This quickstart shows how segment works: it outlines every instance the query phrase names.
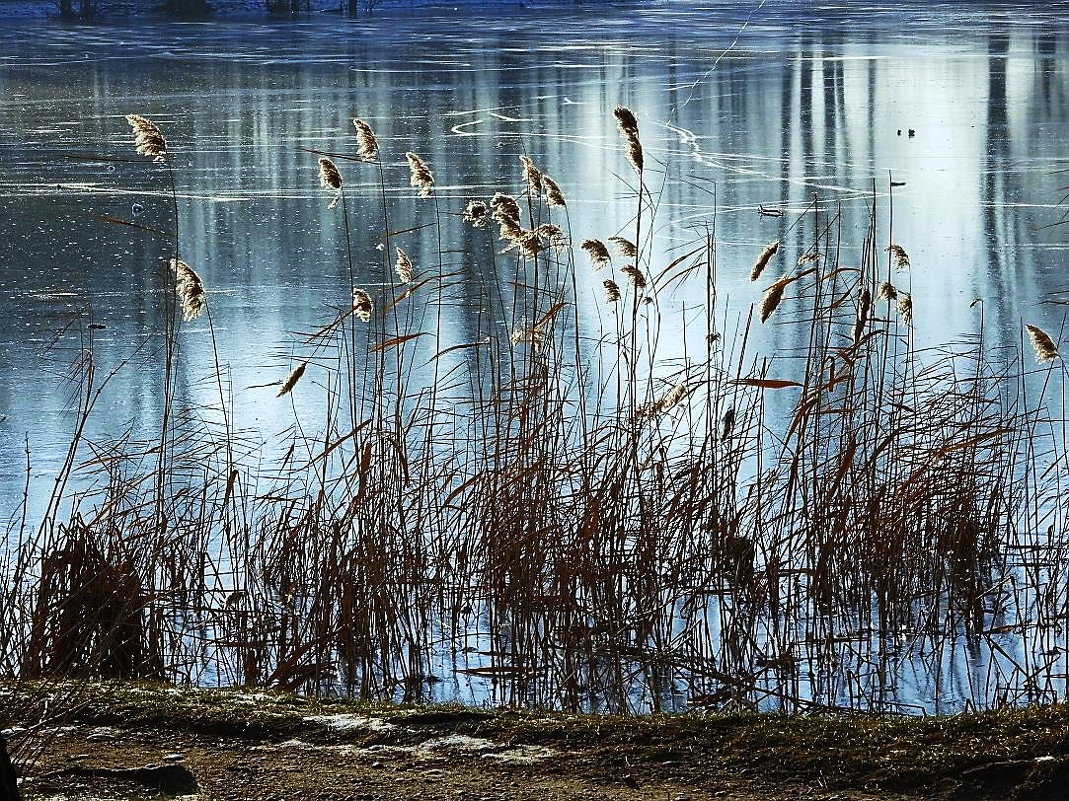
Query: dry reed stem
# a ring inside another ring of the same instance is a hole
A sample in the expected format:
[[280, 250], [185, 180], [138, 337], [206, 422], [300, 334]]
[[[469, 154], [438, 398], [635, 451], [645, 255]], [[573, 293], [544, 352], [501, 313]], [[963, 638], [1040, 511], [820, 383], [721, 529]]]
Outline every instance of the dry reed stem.
[[543, 174], [542, 179], [547, 204], [551, 207], [566, 207], [566, 202], [558, 184], [550, 176]]
[[353, 289], [353, 312], [365, 323], [370, 321], [373, 308], [372, 300], [369, 294], [360, 288]]
[[396, 247], [396, 251], [397, 257], [395, 265], [395, 271], [399, 279], [403, 283], [411, 283], [413, 276], [413, 266], [411, 260], [407, 255], [400, 247]]
[[480, 200], [470, 200], [463, 213], [463, 220], [468, 223], [477, 228], [485, 227], [490, 216], [490, 210], [486, 203]]
[[769, 243], [763, 250], [753, 265], [750, 272], [750, 278], [751, 282], [758, 280], [767, 265], [774, 255], [778, 252], [781, 241], [777, 239]]
[[370, 126], [363, 120], [355, 117], [352, 121], [356, 132], [359, 157], [365, 161], [372, 162], [377, 160], [379, 152], [379, 145], [375, 136]]
[[761, 323], [766, 322], [769, 317], [774, 313], [780, 304], [783, 298], [786, 285], [790, 282], [792, 276], [786, 275], [778, 281], [769, 287], [766, 291], [761, 303], [759, 310], [759, 318]]
[[433, 189], [434, 183], [433, 175], [425, 162], [417, 155], [411, 152], [406, 152], [405, 156], [408, 162], [410, 170], [410, 182], [411, 186], [419, 190], [418, 197], [428, 197]]
[[891, 253], [895, 260], [895, 267], [898, 269], [905, 269], [910, 267], [910, 262], [909, 257], [905, 250], [900, 245], [892, 244], [887, 247], [885, 252]]
[[608, 250], [604, 243], [596, 239], [587, 239], [582, 242], [580, 246], [588, 255], [594, 268], [601, 269], [610, 264], [611, 258]]
[[521, 155], [520, 158], [523, 168], [522, 177], [531, 193], [535, 195], [541, 194], [543, 190], [543, 181], [542, 174], [538, 169], [531, 158], [525, 155]]
[[293, 369], [283, 382], [281, 388], [275, 397], [282, 397], [288, 394], [298, 382], [304, 374], [308, 364], [307, 362], [303, 362]]
[[647, 284], [646, 278], [638, 268], [629, 264], [621, 268], [621, 272], [627, 277], [630, 284], [636, 289], [641, 291], [646, 288]]
[[621, 291], [619, 285], [614, 281], [610, 279], [604, 279], [603, 284], [605, 294], [606, 302], [613, 303], [620, 301], [621, 297]]
[[1058, 350], [1050, 336], [1041, 329], [1029, 324], [1025, 324], [1035, 356], [1037, 362], [1041, 364], [1052, 360], [1060, 355]]
[[136, 153], [152, 158], [155, 163], [165, 163], [167, 155], [167, 148], [165, 139], [159, 127], [145, 117], [134, 114], [128, 114], [125, 118], [133, 130]]
[[608, 241], [613, 245], [619, 256], [626, 258], [633, 258], [637, 257], [637, 248], [635, 244], [625, 238], [618, 236], [609, 237]]
[[182, 307], [184, 320], [189, 321], [197, 318], [203, 313], [205, 305], [205, 291], [203, 283], [198, 274], [184, 261], [172, 259], [170, 263], [172, 268], [176, 273], [176, 288]]

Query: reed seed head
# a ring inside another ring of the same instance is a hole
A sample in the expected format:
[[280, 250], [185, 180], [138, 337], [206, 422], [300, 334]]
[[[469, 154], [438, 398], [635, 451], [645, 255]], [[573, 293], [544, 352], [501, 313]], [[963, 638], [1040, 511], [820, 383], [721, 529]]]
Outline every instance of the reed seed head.
[[433, 189], [434, 183], [433, 176], [429, 168], [423, 160], [417, 155], [407, 151], [405, 155], [408, 162], [410, 170], [410, 183], [412, 187], [417, 188], [419, 197], [428, 197]]
[[594, 268], [600, 269], [610, 264], [610, 254], [605, 244], [599, 240], [595, 239], [586, 239], [581, 243], [581, 247], [588, 255]]
[[610, 279], [604, 279], [603, 284], [605, 294], [606, 302], [610, 303], [614, 303], [621, 300], [621, 291], [619, 285], [614, 281]]
[[379, 147], [377, 139], [368, 123], [358, 117], [352, 120], [356, 132], [359, 157], [365, 161], [372, 162], [377, 160], [379, 152]]
[[519, 156], [523, 166], [522, 177], [531, 193], [535, 195], [541, 194], [543, 190], [543, 179], [542, 174], [538, 169], [531, 158], [525, 155]]
[[778, 251], [781, 241], [777, 239], [769, 243], [763, 250], [754, 264], [751, 269], [750, 276], [751, 282], [758, 280], [763, 271], [771, 259]]
[[1025, 324], [1029, 337], [1037, 362], [1044, 363], [1052, 360], [1060, 355], [1058, 350], [1050, 336], [1041, 329], [1029, 324]]
[[499, 236], [502, 240], [515, 241], [524, 236], [525, 232], [517, 222], [509, 217], [502, 217], [499, 221]]
[[621, 268], [621, 272], [627, 277], [630, 284], [637, 290], [642, 290], [646, 288], [647, 284], [646, 278], [638, 268], [633, 265], [626, 265]]
[[405, 252], [400, 247], [396, 247], [396, 254], [395, 271], [399, 279], [403, 283], [411, 283], [413, 276], [413, 266], [411, 261]]
[[182, 307], [184, 320], [189, 321], [197, 318], [203, 313], [205, 306], [205, 291], [203, 283], [198, 274], [184, 261], [172, 259], [170, 263], [176, 274], [176, 290]]
[[637, 258], [637, 248], [635, 244], [624, 238], [618, 236], [608, 237], [608, 242], [612, 244], [619, 256], [626, 258]]
[[490, 216], [490, 210], [486, 203], [480, 200], [471, 200], [466, 207], [463, 213], [463, 219], [474, 227], [478, 228], [485, 227]]
[[372, 300], [369, 294], [363, 290], [358, 288], [353, 290], [353, 304], [352, 308], [357, 317], [366, 323], [370, 321], [373, 307]]
[[641, 173], [644, 168], [644, 155], [642, 145], [637, 137], [632, 137], [627, 139], [626, 144], [626, 158], [636, 172]]
[[898, 290], [889, 282], [883, 282], [880, 286], [878, 296], [879, 300], [894, 301], [898, 298]]
[[770, 286], [766, 291], [761, 303], [759, 310], [759, 318], [761, 323], [766, 322], [779, 306], [783, 298], [785, 289], [791, 278], [788, 274]]
[[517, 250], [525, 257], [533, 259], [547, 247], [542, 243], [542, 238], [536, 230], [529, 230], [521, 229], [518, 235], [510, 238], [510, 243], [506, 250]]
[[566, 207], [566, 202], [558, 184], [550, 176], [543, 174], [542, 179], [547, 204], [551, 207]]
[[896, 269], [905, 269], [910, 267], [910, 260], [906, 251], [900, 245], [892, 244], [886, 248], [886, 252], [891, 253], [894, 259]]
[[341, 174], [332, 160], [322, 156], [319, 160], [319, 178], [321, 186], [326, 189], [338, 191], [342, 188], [342, 179]]
[[275, 397], [282, 397], [288, 394], [298, 382], [304, 374], [307, 367], [308, 362], [303, 362], [293, 369], [283, 382], [279, 391]]
[[912, 322], [913, 307], [911, 295], [907, 293], [898, 293], [897, 298], [897, 310], [904, 325], [910, 326]]
[[490, 206], [492, 210], [492, 217], [500, 223], [502, 219], [506, 218], [518, 223], [520, 216], [520, 209], [515, 197], [498, 192], [492, 198], [490, 202]]
[[145, 117], [134, 114], [128, 114], [125, 118], [133, 130], [136, 153], [152, 158], [155, 163], [165, 163], [167, 155], [167, 148], [165, 139], [159, 127]]
[[620, 131], [625, 137], [633, 136], [637, 137], [639, 132], [637, 120], [634, 114], [629, 108], [623, 106], [619, 106], [614, 109], [613, 113]]
[[549, 223], [545, 223], [538, 226], [535, 230], [539, 235], [547, 240], [550, 246], [560, 251], [568, 246], [568, 240], [563, 231], [559, 226]]

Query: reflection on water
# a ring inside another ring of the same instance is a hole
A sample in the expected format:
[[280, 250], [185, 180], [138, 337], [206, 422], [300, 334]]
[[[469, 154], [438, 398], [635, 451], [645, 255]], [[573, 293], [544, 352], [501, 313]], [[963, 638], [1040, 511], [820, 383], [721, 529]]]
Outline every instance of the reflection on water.
[[[317, 185], [315, 150], [352, 152], [349, 118], [357, 114], [371, 122], [383, 146], [388, 214], [399, 229], [459, 213], [469, 199], [519, 188], [518, 154], [529, 154], [563, 186], [574, 241], [624, 232], [635, 209], [611, 112], [620, 103], [639, 113], [649, 168], [662, 174], [653, 262], [670, 262], [684, 246], [716, 227], [719, 295], [736, 330], [760, 294], [746, 279], [755, 252], [778, 237], [789, 265], [808, 249], [814, 232], [798, 220], [813, 200], [842, 211], [843, 263], [858, 263], [872, 198], [885, 216], [881, 247], [894, 240], [909, 249], [913, 267], [900, 281], [913, 295], [918, 345], [947, 343], [979, 328], [981, 307], [990, 342], [1015, 344], [1022, 319], [1058, 332], [1061, 318], [1039, 302], [1064, 287], [1058, 203], [1069, 102], [1069, 31], [1043, 9], [978, 15], [954, 5], [902, 11], [890, 8], [767, 6], [749, 16], [725, 5], [694, 2], [600, 18], [596, 10], [544, 13], [513, 11], [504, 20], [404, 15], [360, 22], [316, 21], [288, 25], [176, 24], [74, 28], [14, 24], [0, 30], [0, 197], [0, 501], [6, 515], [20, 507], [27, 456], [32, 464], [31, 498], [44, 491], [72, 431], [74, 388], [63, 375], [90, 344], [102, 375], [122, 365], [158, 364], [169, 249], [159, 237], [101, 220], [106, 215], [168, 232], [173, 223], [168, 174], [147, 164], [106, 160], [130, 155], [127, 112], [148, 115], [166, 131], [175, 166], [182, 255], [203, 276], [236, 426], [253, 449], [294, 426], [294, 409], [274, 401], [275, 383], [293, 367], [298, 333], [320, 326], [348, 302], [349, 284], [344, 227]], [[473, 342], [505, 324], [500, 306], [485, 301], [504, 277], [489, 275], [471, 240], [445, 246], [470, 303], [450, 303], [441, 324], [443, 344]], [[123, 369], [110, 379], [87, 433], [96, 440], [151, 431], [160, 419], [161, 378], [157, 369]], [[381, 212], [377, 171], [346, 169], [356, 271], [367, 286], [389, 281], [379, 246]], [[183, 329], [179, 404], [190, 410], [218, 406], [207, 317]], [[704, 304], [705, 290], [683, 285], [662, 299], [664, 356], [681, 355], [686, 313]], [[417, 201], [408, 186], [406, 149], [429, 161], [438, 183], [435, 204]], [[757, 350], [782, 359], [800, 343], [792, 326], [770, 326], [754, 334]], [[437, 262], [439, 242], [421, 228], [396, 237], [417, 265]], [[601, 277], [590, 275], [580, 290], [583, 319], [596, 319]], [[297, 418], [316, 403], [298, 399]]]

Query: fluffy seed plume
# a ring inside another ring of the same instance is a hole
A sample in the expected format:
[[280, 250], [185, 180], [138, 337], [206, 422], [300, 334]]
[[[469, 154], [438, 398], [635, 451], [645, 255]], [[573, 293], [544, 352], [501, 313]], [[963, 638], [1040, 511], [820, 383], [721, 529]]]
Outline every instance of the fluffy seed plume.
[[413, 266], [411, 260], [407, 255], [400, 247], [396, 247], [396, 252], [397, 256], [395, 264], [395, 271], [399, 279], [403, 283], [411, 283], [413, 276]]
[[766, 322], [769, 317], [774, 313], [782, 301], [787, 284], [791, 282], [791, 276], [785, 275], [766, 290], [759, 309], [759, 318], [761, 323]]
[[362, 289], [353, 289], [353, 312], [365, 323], [370, 321], [373, 307], [370, 295]]
[[588, 255], [594, 268], [600, 269], [610, 264], [610, 254], [605, 244], [599, 240], [595, 239], [586, 239], [581, 243], [581, 247]]
[[520, 155], [520, 159], [523, 166], [523, 171], [522, 176], [531, 193], [535, 195], [541, 194], [543, 190], [543, 177], [531, 158], [525, 155]]
[[892, 301], [896, 300], [898, 296], [898, 290], [889, 282], [883, 282], [880, 286], [878, 294], [878, 298], [881, 300]]
[[527, 233], [516, 221], [509, 217], [502, 217], [499, 221], [499, 237], [503, 240], [513, 242], [521, 238]]
[[405, 155], [408, 161], [410, 170], [410, 182], [411, 186], [419, 190], [418, 195], [421, 197], [428, 197], [432, 190], [434, 183], [433, 175], [424, 161], [416, 154], [407, 151]]
[[637, 410], [639, 420], [647, 420], [665, 413], [675, 406], [689, 394], [689, 388], [685, 382], [680, 382], [654, 402], [644, 405]]
[[176, 274], [176, 290], [182, 306], [184, 320], [189, 321], [197, 318], [203, 313], [205, 305], [205, 291], [203, 283], [198, 274], [184, 261], [172, 259], [170, 263]]
[[551, 207], [566, 207], [566, 202], [558, 184], [549, 175], [542, 174], [542, 182], [547, 203]]
[[563, 231], [559, 226], [549, 223], [545, 223], [540, 225], [535, 229], [538, 234], [547, 240], [550, 246], [558, 250], [562, 250], [568, 246], [568, 241]]
[[620, 301], [621, 297], [621, 293], [619, 285], [614, 281], [610, 279], [605, 279], [603, 282], [605, 293], [606, 302], [612, 303]]
[[627, 277], [630, 284], [637, 290], [642, 290], [648, 285], [645, 277], [639, 269], [633, 265], [626, 265], [621, 268], [621, 272]]
[[1044, 363], [1052, 360], [1060, 355], [1051, 337], [1038, 327], [1026, 323], [1026, 327], [1029, 337], [1037, 362]]
[[622, 106], [614, 109], [614, 113], [619, 129], [625, 140], [626, 146], [626, 157], [636, 171], [641, 175], [644, 165], [643, 151], [639, 135], [637, 121], [632, 111]]
[[769, 243], [764, 249], [754, 264], [751, 269], [750, 276], [751, 282], [758, 280], [767, 265], [772, 258], [778, 251], [781, 241], [777, 239]]
[[356, 132], [358, 152], [359, 157], [365, 161], [372, 162], [378, 159], [379, 147], [377, 139], [368, 123], [358, 117], [352, 120]]
[[342, 186], [342, 178], [336, 166], [332, 160], [325, 157], [319, 158], [319, 178], [321, 186], [325, 189], [339, 191]]
[[910, 326], [912, 322], [913, 305], [911, 295], [907, 293], [899, 293], [897, 296], [897, 309], [902, 321], [906, 326]]
[[619, 106], [614, 109], [613, 113], [620, 131], [625, 137], [632, 136], [638, 136], [638, 125], [637, 120], [633, 112], [627, 107]]
[[866, 324], [868, 320], [872, 302], [871, 290], [865, 285], [859, 294], [857, 316], [853, 328], [853, 341], [855, 346], [858, 345], [863, 335]]
[[546, 249], [541, 237], [537, 231], [521, 229], [518, 235], [510, 237], [510, 244], [505, 250], [519, 250], [524, 257], [533, 258]]
[[307, 362], [303, 362], [293, 369], [283, 382], [279, 391], [275, 397], [282, 397], [288, 394], [298, 382], [304, 374], [307, 367]]
[[636, 245], [623, 237], [613, 236], [607, 240], [612, 244], [619, 255], [625, 258], [635, 258], [637, 255], [637, 249]]
[[464, 221], [477, 228], [485, 226], [490, 215], [490, 210], [486, 203], [480, 200], [471, 200], [466, 207], [463, 213], [463, 217]]
[[509, 219], [517, 223], [520, 218], [520, 209], [515, 197], [498, 192], [491, 199], [490, 204], [493, 219], [499, 222], [503, 219]]
[[907, 253], [900, 245], [892, 244], [886, 248], [886, 252], [891, 253], [895, 261], [895, 267], [898, 269], [905, 269], [910, 267], [910, 261]]
[[154, 162], [165, 163], [167, 154], [166, 142], [159, 127], [145, 117], [134, 114], [128, 114], [125, 118], [133, 130], [135, 147], [138, 154], [152, 158]]

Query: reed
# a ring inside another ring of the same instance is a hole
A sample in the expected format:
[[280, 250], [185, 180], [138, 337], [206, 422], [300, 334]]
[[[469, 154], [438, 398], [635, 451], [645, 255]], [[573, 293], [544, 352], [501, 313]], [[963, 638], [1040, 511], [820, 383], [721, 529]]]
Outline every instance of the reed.
[[[976, 690], [968, 703], [987, 706], [1051, 700], [1059, 664], [1032, 661], [1037, 641], [1060, 648], [1069, 547], [1064, 525], [1065, 458], [1055, 423], [1032, 402], [1028, 371], [988, 359], [981, 343], [922, 351], [872, 299], [895, 303], [903, 326], [912, 324], [912, 296], [883, 281], [875, 199], [868, 229], [852, 243], [840, 235], [836, 215], [815, 202], [802, 219], [814, 233], [769, 243], [750, 270], [756, 281], [776, 255], [805, 267], [772, 283], [750, 313], [767, 323], [791, 286], [791, 314], [774, 328], [802, 344], [770, 356], [742, 307], [734, 336], [716, 295], [716, 239], [711, 232], [682, 247], [668, 267], [651, 257], [659, 231], [681, 232], [645, 205], [634, 237], [576, 238], [581, 229], [597, 234], [597, 219], [572, 224], [546, 175], [523, 159], [520, 182], [445, 215], [408, 196], [392, 207], [377, 186], [384, 213], [366, 238], [344, 231], [353, 302], [311, 309], [307, 330], [284, 343], [294, 367], [276, 393], [292, 399], [293, 428], [267, 451], [243, 439], [211, 409], [180, 410], [159, 439], [95, 444], [91, 460], [72, 447], [65, 471], [85, 470], [99, 485], [71, 507], [64, 480], [40, 528], [23, 536], [0, 573], [0, 665], [27, 676], [100, 675], [274, 687], [393, 701], [426, 701], [464, 694], [473, 702], [627, 713], [686, 709], [906, 711], [899, 685], [912, 675], [942, 682], [948, 659], [964, 649], [986, 648], [999, 665], [990, 687]], [[696, 281], [707, 298], [679, 330], [663, 330], [660, 309], [672, 286]], [[205, 311], [203, 282], [175, 255], [175, 290], [185, 313]], [[455, 339], [441, 319], [455, 301], [486, 309]], [[97, 393], [91, 356], [74, 371], [83, 377], [79, 420], [89, 419]], [[620, 285], [591, 271], [611, 266], [610, 246], [629, 263], [617, 269], [634, 291], [625, 305]], [[434, 179], [420, 158], [407, 153], [411, 185], [430, 195]], [[1050, 362], [1059, 353], [1048, 334], [1026, 326], [1037, 359]], [[624, 107], [613, 112], [624, 139], [639, 141], [636, 116]], [[326, 157], [319, 162], [322, 186], [341, 195], [341, 175]], [[318, 380], [293, 392], [312, 363]], [[1041, 375], [1050, 394], [1060, 374], [1052, 368]], [[850, 250], [861, 263], [838, 264], [838, 253]], [[377, 144], [364, 157], [390, 163]], [[399, 208], [415, 218], [392, 221]]]

